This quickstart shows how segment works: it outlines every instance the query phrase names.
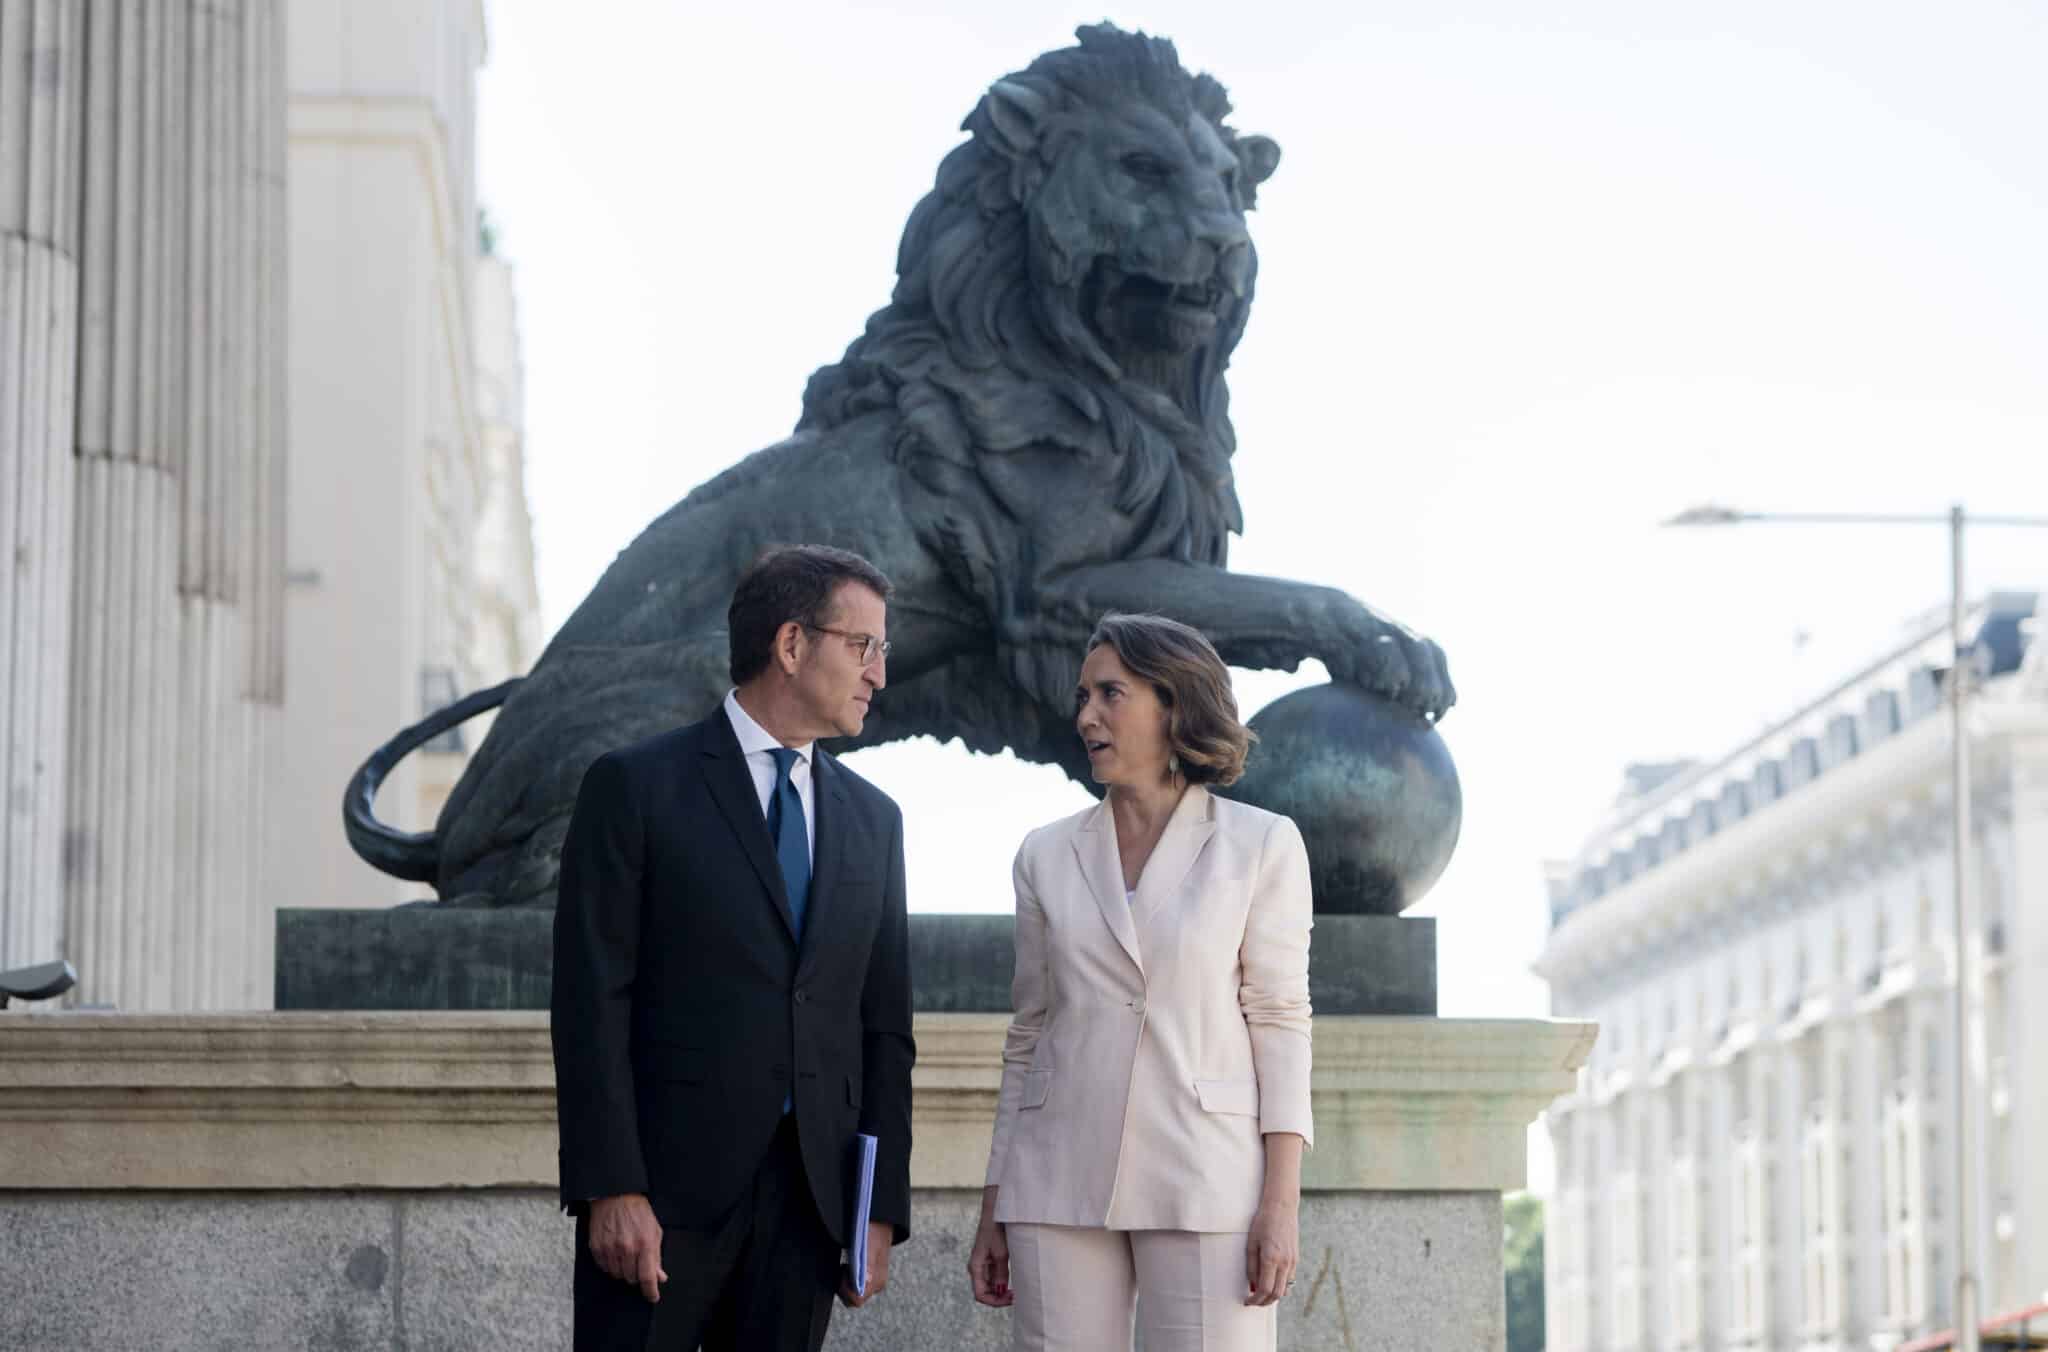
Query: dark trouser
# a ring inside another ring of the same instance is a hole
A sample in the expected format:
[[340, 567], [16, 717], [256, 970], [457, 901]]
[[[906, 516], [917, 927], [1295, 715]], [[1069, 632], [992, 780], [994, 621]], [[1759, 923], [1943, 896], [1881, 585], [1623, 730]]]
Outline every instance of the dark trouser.
[[659, 1304], [648, 1304], [636, 1286], [605, 1275], [590, 1253], [587, 1217], [578, 1222], [574, 1283], [576, 1352], [730, 1352], [817, 1352], [824, 1340], [840, 1269], [840, 1249], [823, 1227], [803, 1171], [793, 1119], [785, 1118], [747, 1191], [726, 1215], [707, 1229], [664, 1228], [662, 1243], [663, 1267], [668, 1275]]

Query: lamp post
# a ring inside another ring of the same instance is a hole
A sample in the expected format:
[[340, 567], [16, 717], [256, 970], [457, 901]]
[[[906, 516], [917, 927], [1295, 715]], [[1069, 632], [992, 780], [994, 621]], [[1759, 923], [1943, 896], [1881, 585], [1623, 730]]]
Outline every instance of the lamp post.
[[1958, 1352], [1981, 1352], [1978, 1289], [1975, 1268], [1975, 1196], [1970, 1173], [1976, 1157], [1975, 1126], [1967, 1086], [1968, 1072], [1985, 1064], [1984, 1048], [1970, 1034], [1967, 994], [1972, 988], [1970, 937], [1976, 932], [1969, 902], [1968, 872], [1971, 832], [1971, 787], [1966, 717], [1970, 674], [1964, 639], [1965, 590], [1964, 535], [1966, 525], [2048, 527], [2048, 518], [1967, 515], [1959, 503], [1944, 516], [1921, 514], [1763, 513], [1710, 505], [1692, 508], [1662, 523], [1667, 526], [1720, 526], [1742, 524], [1949, 525], [1951, 550], [1950, 624], [1953, 658], [1947, 683], [1952, 731], [1953, 882], [1956, 977], [1953, 1004], [1957, 1066], [1952, 1077], [1956, 1205], [1954, 1309]]

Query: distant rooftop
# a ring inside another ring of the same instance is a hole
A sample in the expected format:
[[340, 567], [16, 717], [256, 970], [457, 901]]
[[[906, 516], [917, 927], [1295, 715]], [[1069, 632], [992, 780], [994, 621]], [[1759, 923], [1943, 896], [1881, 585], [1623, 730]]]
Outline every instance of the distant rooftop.
[[[1625, 769], [1623, 789], [1612, 812], [1572, 860], [1547, 870], [1553, 927], [1573, 911], [1666, 862], [1736, 822], [1791, 795], [1833, 769], [1941, 708], [1950, 665], [1947, 616], [1927, 616], [1909, 639], [1763, 733], [1712, 763], [1684, 760], [1632, 764]], [[2034, 630], [2038, 596], [2030, 592], [2000, 592], [1975, 605], [1967, 619], [1975, 625], [1968, 650], [1982, 679], [1994, 678], [2020, 670], [2030, 643], [2048, 645]]]

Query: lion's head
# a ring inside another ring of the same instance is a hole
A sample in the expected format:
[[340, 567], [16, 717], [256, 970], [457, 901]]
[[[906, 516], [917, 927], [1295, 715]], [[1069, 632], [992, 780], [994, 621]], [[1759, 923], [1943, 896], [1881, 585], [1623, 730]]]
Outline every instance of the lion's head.
[[943, 160], [934, 190], [915, 208], [902, 240], [895, 293], [840, 362], [816, 373], [807, 390], [800, 429], [832, 426], [876, 409], [894, 409], [904, 421], [898, 452], [970, 465], [980, 456], [1039, 444], [1122, 458], [1116, 506], [1147, 523], [1141, 550], [1221, 565], [1230, 532], [1242, 526], [1228, 464], [1234, 445], [1223, 374], [1249, 314], [1257, 265], [1244, 217], [1280, 158], [1274, 142], [1230, 130], [1228, 97], [1218, 81], [1184, 71], [1171, 42], [1103, 24], [1078, 30], [1079, 46], [1047, 53], [994, 85], [962, 124], [971, 137]]

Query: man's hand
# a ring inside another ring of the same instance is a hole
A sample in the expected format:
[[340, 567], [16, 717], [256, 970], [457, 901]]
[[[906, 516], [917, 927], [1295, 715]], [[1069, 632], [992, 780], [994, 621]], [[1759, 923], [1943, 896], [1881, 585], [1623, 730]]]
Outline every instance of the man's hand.
[[661, 1264], [662, 1230], [645, 1195], [628, 1194], [596, 1200], [590, 1204], [589, 1247], [600, 1269], [619, 1280], [635, 1284], [649, 1303], [659, 1303], [661, 1283], [669, 1279]]
[[843, 1271], [838, 1297], [848, 1307], [859, 1308], [880, 1293], [888, 1283], [890, 1254], [894, 1238], [893, 1227], [887, 1223], [870, 1222], [865, 1239], [867, 1250], [867, 1279], [865, 1291], [857, 1292], [852, 1289], [850, 1268]]

